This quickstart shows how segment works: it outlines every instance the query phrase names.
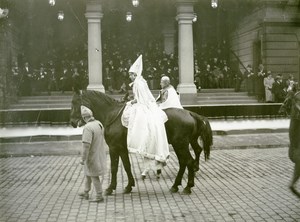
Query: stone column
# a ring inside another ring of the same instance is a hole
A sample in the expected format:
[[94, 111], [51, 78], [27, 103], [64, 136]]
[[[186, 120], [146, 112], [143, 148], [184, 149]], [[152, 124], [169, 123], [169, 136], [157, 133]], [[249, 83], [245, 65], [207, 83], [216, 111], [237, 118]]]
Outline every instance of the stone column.
[[194, 70], [193, 35], [193, 20], [194, 16], [193, 5], [195, 1], [191, 0], [177, 0], [177, 16], [176, 18], [178, 22], [178, 54], [179, 76], [179, 84], [176, 89], [181, 93], [197, 93], [196, 87], [194, 83]]
[[86, 13], [85, 15], [87, 19], [88, 25], [88, 66], [89, 80], [89, 84], [87, 88], [89, 90], [94, 90], [98, 91], [105, 92], [105, 89], [102, 83], [102, 57], [101, 34], [101, 18], [103, 17], [102, 8], [100, 0], [88, 0], [86, 9]]

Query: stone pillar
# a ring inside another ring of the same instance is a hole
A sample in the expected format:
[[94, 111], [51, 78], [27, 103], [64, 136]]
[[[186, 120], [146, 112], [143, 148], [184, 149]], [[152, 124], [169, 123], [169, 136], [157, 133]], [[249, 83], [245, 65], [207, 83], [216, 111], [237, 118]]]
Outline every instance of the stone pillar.
[[172, 20], [166, 19], [167, 20], [165, 24], [164, 25], [163, 33], [164, 39], [164, 50], [168, 55], [173, 54], [174, 54], [175, 44], [175, 36], [176, 30], [175, 32], [174, 24]]
[[179, 76], [179, 84], [176, 89], [181, 93], [197, 93], [196, 87], [194, 83], [194, 64], [193, 41], [193, 20], [194, 16], [193, 5], [195, 1], [191, 0], [177, 0], [177, 16], [176, 18], [178, 22], [178, 54]]
[[100, 0], [88, 0], [86, 9], [86, 13], [85, 15], [87, 19], [88, 25], [88, 66], [89, 80], [89, 84], [87, 88], [89, 90], [94, 90], [98, 91], [105, 92], [105, 89], [102, 83], [102, 57], [101, 34], [101, 18], [103, 17], [102, 8]]

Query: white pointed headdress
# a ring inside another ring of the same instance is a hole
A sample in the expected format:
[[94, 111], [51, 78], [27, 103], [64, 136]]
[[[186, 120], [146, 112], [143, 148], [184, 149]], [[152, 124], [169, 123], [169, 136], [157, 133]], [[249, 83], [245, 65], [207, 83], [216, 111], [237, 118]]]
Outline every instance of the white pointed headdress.
[[141, 76], [143, 69], [142, 59], [142, 55], [140, 55], [130, 68], [129, 71], [130, 72], [135, 73], [138, 75], [136, 76]]

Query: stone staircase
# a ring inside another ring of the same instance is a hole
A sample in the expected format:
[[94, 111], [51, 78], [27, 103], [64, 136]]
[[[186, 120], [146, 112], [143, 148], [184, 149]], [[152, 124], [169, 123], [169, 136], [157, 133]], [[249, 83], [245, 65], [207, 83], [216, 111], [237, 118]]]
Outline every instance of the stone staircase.
[[[246, 92], [236, 92], [232, 89], [205, 89], [196, 94], [181, 94], [180, 97], [181, 102], [184, 108], [210, 118], [223, 119], [253, 118], [274, 117], [278, 117], [278, 111], [281, 104], [273, 103], [260, 103], [253, 97], [249, 97]], [[7, 109], [0, 110], [0, 125], [4, 126], [9, 125], [32, 124], [36, 125], [43, 124], [69, 124], [71, 103], [73, 92], [66, 92], [63, 94], [60, 92], [52, 92], [51, 95], [44, 93], [35, 96], [25, 97], [20, 97], [17, 103], [13, 104]], [[112, 97], [119, 100], [125, 95], [123, 94], [108, 94]], [[152, 92], [155, 98], [159, 95], [159, 90], [153, 90]]]
[[193, 102], [201, 106], [213, 105], [213, 106], [239, 104], [254, 104], [258, 103], [257, 99], [253, 96], [248, 96], [247, 92], [235, 92], [234, 89], [204, 89], [199, 93], [197, 93], [197, 100]]
[[51, 95], [47, 95], [42, 93], [41, 95], [30, 96], [26, 96], [20, 97], [17, 103], [13, 104], [10, 105], [9, 109], [19, 110], [20, 109], [24, 110], [45, 109], [71, 109], [72, 92], [66, 92], [63, 94], [60, 92], [52, 92]]
[[[246, 92], [236, 92], [232, 89], [203, 89], [202, 91], [196, 94], [182, 94], [180, 97], [183, 106], [211, 106], [245, 104], [254, 104], [259, 102], [253, 97], [249, 97]], [[45, 93], [35, 96], [30, 96], [20, 97], [17, 103], [11, 105], [8, 109], [19, 110], [24, 110], [47, 109], [71, 109], [72, 92], [66, 92], [63, 94], [60, 92], [52, 92], [50, 96]], [[116, 99], [119, 100], [125, 95], [122, 94], [107, 94]], [[152, 90], [154, 97], [157, 97], [159, 93], [159, 90]]]

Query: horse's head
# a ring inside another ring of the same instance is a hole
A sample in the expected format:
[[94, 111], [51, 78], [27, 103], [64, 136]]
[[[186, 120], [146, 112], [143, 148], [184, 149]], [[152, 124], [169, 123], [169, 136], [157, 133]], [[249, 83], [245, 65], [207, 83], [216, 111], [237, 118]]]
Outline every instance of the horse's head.
[[82, 92], [78, 91], [75, 91], [73, 95], [71, 109], [70, 117], [70, 121], [71, 125], [75, 128], [79, 127], [85, 124], [85, 123], [82, 118], [81, 115], [82, 96]]
[[118, 102], [112, 98], [101, 92], [96, 91], [88, 90], [83, 93], [82, 92], [77, 90], [73, 94], [71, 110], [70, 117], [70, 122], [73, 127], [81, 126], [85, 124], [81, 116], [81, 107], [82, 105], [88, 108], [92, 111], [95, 118], [104, 124], [109, 119], [111, 114], [113, 113], [114, 107], [119, 107], [121, 103]]

